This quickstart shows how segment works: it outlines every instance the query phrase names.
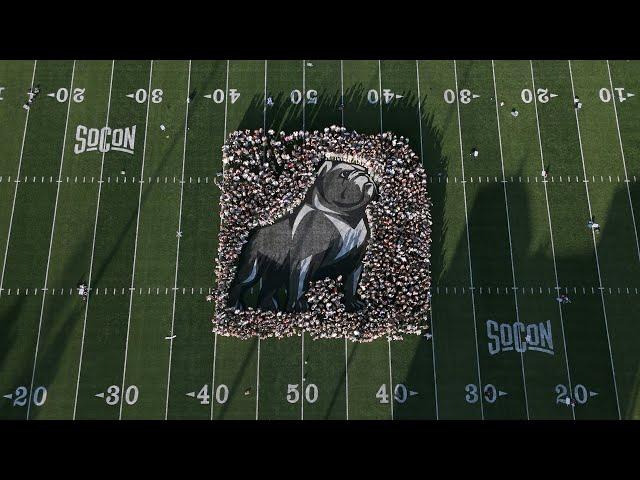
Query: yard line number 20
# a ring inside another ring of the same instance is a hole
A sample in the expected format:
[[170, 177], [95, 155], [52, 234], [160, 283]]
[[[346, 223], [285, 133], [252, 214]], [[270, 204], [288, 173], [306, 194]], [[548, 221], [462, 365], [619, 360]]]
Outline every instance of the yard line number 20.
[[[5, 398], [10, 398], [12, 402], [12, 406], [16, 407], [22, 407], [26, 405], [28, 401], [28, 388], [25, 386], [19, 386], [13, 393], [13, 394], [5, 396]], [[32, 397], [32, 401], [35, 406], [42, 406], [46, 402], [47, 396], [47, 389], [43, 386], [37, 386], [33, 391]]]

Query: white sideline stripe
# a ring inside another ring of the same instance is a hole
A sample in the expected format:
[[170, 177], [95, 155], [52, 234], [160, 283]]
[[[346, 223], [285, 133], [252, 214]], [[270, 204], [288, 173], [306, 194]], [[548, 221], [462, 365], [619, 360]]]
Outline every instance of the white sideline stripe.
[[[479, 358], [477, 326], [474, 286], [471, 258], [471, 252], [469, 228], [466, 189], [466, 183], [463, 183], [463, 191], [467, 245], [470, 283], [471, 287], [472, 308], [474, 325], [477, 370], [479, 391], [482, 392], [483, 388]], [[463, 181], [465, 180], [464, 159], [463, 146], [462, 142], [459, 92], [457, 70], [457, 63], [454, 59], [453, 63], [456, 92], [456, 102], [458, 126], [460, 154], [461, 162], [461, 170]], [[484, 421], [484, 415], [483, 394], [479, 395], [481, 413], [481, 417]]]
[[[16, 182], [13, 199], [6, 244], [1, 275], [0, 276], [0, 295], [2, 294], [2, 290], [7, 258], [10, 239], [17, 195], [19, 181]], [[21, 167], [28, 124], [30, 110], [27, 110], [25, 121], [18, 165], [18, 171], [15, 179], [19, 179], [21, 174]], [[31, 89], [33, 89], [37, 64], [37, 60], [35, 60], [32, 74], [31, 85]]]
[[[506, 182], [503, 182], [503, 189], [505, 204], [506, 216], [508, 231], [510, 258], [513, 288], [513, 295], [515, 304], [516, 316], [516, 320], [520, 323], [519, 309], [516, 282], [515, 266], [514, 262], [509, 207]], [[495, 73], [495, 65], [493, 60], [491, 60], [494, 91], [495, 110], [496, 114], [499, 143], [499, 147], [502, 177], [503, 181], [506, 179], [505, 174], [504, 160], [502, 144], [500, 121], [496, 80]], [[525, 368], [523, 352], [520, 352], [520, 357], [524, 395], [527, 420], [530, 419]]]
[[[611, 367], [618, 414], [618, 418], [621, 419], [621, 415], [616, 377], [609, 332], [604, 294], [601, 288], [600, 293], [604, 318]], [[574, 108], [574, 112], [578, 134], [578, 136], [584, 179], [586, 179], [586, 169], [579, 122], [577, 109]], [[599, 286], [602, 287], [602, 283], [597, 244], [595, 236], [595, 231], [591, 231], [598, 275]], [[594, 217], [593, 216], [588, 187], [588, 183], [584, 183], [587, 197], [590, 218]], [[573, 97], [575, 98], [575, 90], [570, 59], [568, 61], [569, 70]]]
[[[430, 325], [432, 334], [431, 341], [433, 372], [435, 405], [436, 421], [439, 419], [438, 391], [437, 386], [436, 359], [435, 350], [435, 340], [433, 310], [433, 299], [432, 295], [430, 299], [431, 305], [431, 325]], [[418, 118], [420, 138], [420, 152], [421, 164], [424, 160], [423, 141], [422, 119], [421, 110], [421, 95], [420, 84], [419, 63], [416, 59], [416, 76], [417, 80], [418, 106]]]
[[[618, 114], [615, 98], [612, 94], [612, 101], [614, 109], [617, 131], [624, 171], [627, 191], [634, 232], [635, 236], [637, 253], [640, 262], [640, 246], [636, 224], [635, 217], [630, 189], [625, 156], [619, 123]], [[614, 92], [613, 87], [612, 78], [609, 60], [606, 60], [611, 92]]]
[[[169, 398], [171, 379], [173, 340], [175, 337], [174, 331], [175, 323], [175, 314], [177, 290], [178, 269], [179, 263], [180, 242], [181, 236], [177, 236], [175, 269], [172, 308], [172, 313], [170, 338], [166, 393], [165, 408], [165, 421], [168, 417]], [[180, 189], [178, 232], [182, 231], [181, 221], [182, 217], [183, 195], [185, 164], [186, 155], [187, 135], [189, 107], [189, 101], [186, 101], [186, 108], [184, 130], [183, 153], [182, 163]], [[188, 67], [187, 96], [190, 96], [191, 60], [189, 60]]]
[[[88, 290], [83, 321], [83, 326], [76, 385], [74, 400], [73, 417], [74, 421], [76, 417], [77, 403], [82, 367], [82, 363], [86, 330], [87, 319], [89, 304], [91, 297], [91, 287], [93, 266], [96, 237], [102, 187], [103, 183], [102, 178], [103, 178], [104, 166], [105, 152], [103, 152], [101, 158], [101, 163], [100, 178], [98, 190], [95, 219], [92, 243], [88, 282], [87, 281]], [[109, 93], [105, 126], [108, 126], [110, 114], [110, 109], [112, 94], [112, 87], [115, 61], [112, 60], [111, 74], [110, 76]]]
[[[57, 215], [57, 210], [61, 183], [58, 183], [57, 186], [52, 223], [46, 268], [45, 272], [44, 289], [42, 296], [41, 306], [37, 334], [32, 370], [27, 407], [26, 419], [29, 419], [33, 388], [36, 370], [37, 361], [45, 303], [52, 248], [55, 230], [55, 226]], [[63, 136], [63, 140], [58, 179], [60, 179], [62, 174], [68, 129], [70, 109], [72, 102], [71, 97], [66, 100], [68, 102]], [[75, 59], [73, 62], [70, 86], [69, 91], [73, 91], [76, 63]]]
[[[550, 211], [550, 206], [547, 187], [547, 182], [544, 182], [544, 186], [546, 203], [551, 245], [552, 255], [554, 270], [555, 286], [556, 290], [560, 290], [555, 251], [555, 248]], [[565, 336], [563, 312], [561, 303], [557, 302], [558, 306], [564, 351], [566, 369], [569, 388], [569, 392], [573, 392], [571, 376]], [[538, 111], [537, 106], [537, 99], [533, 94], [536, 117], [537, 134], [542, 168], [545, 169], [544, 161], [544, 157], [542, 144]], [[529, 60], [530, 66], [532, 86], [532, 92], [536, 91], [532, 59]], [[571, 406], [572, 417], [575, 421], [575, 406]]]
[[[259, 413], [260, 371], [260, 354], [261, 340], [258, 336], [257, 355], [256, 378], [256, 393], [255, 416], [255, 420], [259, 420]], [[267, 97], [267, 80], [268, 62], [266, 59], [264, 62], [264, 89], [263, 112], [263, 135], [266, 131], [266, 113], [267, 109], [266, 105]]]
[[[345, 391], [346, 413], [346, 420], [349, 420], [349, 393], [348, 370], [348, 342], [346, 336], [344, 340], [345, 364]], [[344, 75], [343, 60], [340, 60], [340, 70], [341, 92], [341, 103], [342, 107], [341, 114], [341, 126], [344, 127]]]
[[[393, 382], [392, 367], [391, 342], [390, 336], [387, 337], [388, 343], [388, 353], [389, 375], [389, 387], [391, 394], [390, 405], [390, 409], [391, 419], [394, 420], [394, 399], [395, 399]], [[383, 121], [382, 98], [381, 73], [381, 60], [378, 60], [379, 93], [379, 100], [380, 130], [380, 134], [383, 135]]]
[[[225, 95], [224, 114], [223, 137], [223, 143], [226, 142], [227, 121], [228, 103], [228, 95], [229, 91], [228, 87], [229, 81], [229, 65], [230, 61], [227, 59], [226, 66]], [[214, 338], [213, 365], [212, 366], [212, 387], [211, 394], [213, 398], [215, 390], [215, 377], [216, 369], [217, 351], [217, 347], [218, 333], [215, 331]], [[214, 408], [215, 403], [212, 398], [211, 402], [210, 413], [210, 420], [213, 420]], [[222, 163], [223, 172], [224, 170], [224, 163]]]
[[[133, 296], [133, 291], [130, 295], [126, 339], [125, 346], [124, 362], [122, 379], [120, 404], [119, 415], [121, 421], [124, 402], [124, 394], [125, 390], [126, 374], [128, 355], [128, 348], [131, 320]], [[142, 198], [143, 184], [140, 182], [139, 193], [139, 198], [136, 219], [136, 229], [132, 270], [131, 289], [134, 286], [136, 265], [139, 227], [140, 214]], [[147, 103], [143, 149], [142, 161], [140, 177], [144, 178], [144, 171], [146, 152], [149, 113], [151, 95], [147, 99]], [[149, 83], [147, 91], [151, 91], [153, 68], [153, 60], [151, 60], [150, 65]]]

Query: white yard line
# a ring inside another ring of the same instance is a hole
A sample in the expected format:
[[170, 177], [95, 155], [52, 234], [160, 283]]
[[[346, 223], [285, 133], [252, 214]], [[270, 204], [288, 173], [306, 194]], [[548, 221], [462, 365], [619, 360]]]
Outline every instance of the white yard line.
[[[79, 359], [76, 387], [74, 399], [73, 418], [75, 421], [77, 407], [78, 393], [79, 389], [85, 338], [88, 310], [91, 297], [92, 274], [97, 228], [103, 179], [105, 152], [103, 152], [101, 159], [100, 181], [99, 182], [94, 226], [89, 271], [89, 275], [87, 283], [88, 292], [84, 311], [83, 326]], [[114, 69], [114, 60], [112, 60], [107, 111], [105, 126], [106, 128], [109, 123], [110, 110], [112, 94], [112, 89]]]
[[[151, 95], [148, 95], [147, 104], [145, 126], [145, 131], [141, 169], [140, 180], [139, 197], [136, 220], [136, 228], [133, 259], [131, 284], [130, 288], [134, 289], [138, 241], [139, 225], [142, 198], [144, 170], [146, 151], [149, 114], [151, 99]], [[132, 310], [133, 295], [133, 290], [130, 290], [130, 296], [127, 329], [122, 380], [119, 415], [119, 419], [121, 419], [123, 409], [125, 394], [126, 373], [128, 356], [128, 349]], [[151, 92], [152, 77], [153, 71], [153, 59], [150, 64], [149, 82], [147, 91]]]
[[[508, 231], [510, 257], [512, 276], [513, 295], [515, 304], [516, 317], [516, 321], [520, 323], [519, 308], [517, 294], [517, 288], [512, 242], [509, 207], [507, 189], [502, 142], [498, 100], [494, 61], [491, 60], [494, 91], [495, 108], [499, 141], [499, 146], [504, 197], [505, 203], [506, 216]], [[521, 368], [527, 420], [530, 419], [526, 379], [523, 352], [520, 353]]]
[[[57, 216], [57, 209], [58, 205], [64, 159], [68, 129], [70, 109], [72, 103], [72, 99], [68, 98], [68, 102], [66, 115], [65, 126], [63, 134], [63, 140], [55, 202], [52, 223], [46, 268], [39, 320], [36, 341], [29, 392], [26, 419], [29, 419], [33, 387], [35, 376], [39, 347], [46, 295], [47, 291], [48, 279], [51, 257], [52, 248], [55, 230], [55, 224]], [[69, 92], [72, 92], [74, 83], [76, 62], [75, 59], [73, 62], [70, 86]]]
[[[431, 331], [432, 336], [431, 340], [433, 369], [434, 391], [436, 416], [436, 420], [439, 419], [439, 410], [438, 399], [437, 380], [435, 346], [435, 336], [433, 312], [433, 299], [431, 296]], [[417, 80], [418, 108], [418, 118], [420, 138], [420, 154], [421, 162], [424, 162], [423, 137], [421, 103], [420, 77], [419, 70], [419, 63], [416, 59], [416, 76]]]
[[[172, 356], [174, 336], [175, 314], [177, 291], [177, 286], [180, 246], [180, 240], [181, 236], [177, 234], [176, 255], [174, 281], [173, 291], [172, 312], [169, 352], [166, 393], [165, 406], [165, 421], [168, 417], [169, 397], [171, 379]], [[186, 109], [184, 127], [183, 156], [182, 163], [180, 186], [179, 216], [178, 223], [178, 232], [183, 231], [181, 226], [183, 201], [184, 179], [186, 152], [189, 107], [191, 68], [191, 60], [189, 60], [188, 69], [187, 94]]]
[[301, 338], [301, 393], [300, 397], [301, 405], [301, 420], [304, 420], [304, 414], [305, 392], [304, 387], [305, 387], [304, 383], [305, 378], [304, 367], [304, 357], [305, 353], [304, 348], [304, 341], [305, 335], [303, 330]]
[[[256, 393], [255, 416], [255, 420], [259, 420], [259, 404], [260, 370], [260, 356], [261, 340], [258, 336], [257, 364], [256, 369]], [[268, 64], [266, 59], [264, 62], [264, 88], [263, 111], [263, 135], [266, 135], [266, 117], [267, 107], [266, 103], [267, 99], [267, 74]]]
[[[348, 341], [345, 335], [344, 343], [345, 363], [345, 391], [346, 413], [346, 420], [349, 420], [349, 394], [348, 371]], [[344, 75], [343, 60], [340, 60], [340, 69], [341, 91], [341, 103], [342, 107], [341, 114], [341, 126], [344, 127]]]
[[[218, 332], [214, 333], [214, 350], [213, 354], [212, 377], [211, 403], [210, 412], [210, 420], [213, 420], [214, 409], [215, 375], [216, 371], [217, 349]], [[229, 67], [230, 61], [227, 59], [226, 66], [225, 89], [224, 121], [223, 128], [223, 145], [226, 140], [228, 106], [229, 82]], [[224, 162], [222, 166], [224, 173]]]
[[[609, 332], [605, 301], [602, 289], [600, 289], [601, 299], [604, 317], [605, 326], [611, 365], [614, 388], [616, 400], [616, 404], [618, 413], [618, 418], [621, 419], [621, 415], [616, 377]], [[583, 148], [582, 144], [581, 133], [577, 109], [574, 108], [581, 158], [583, 170], [585, 188], [588, 204], [590, 218], [593, 218], [592, 208], [590, 200], [586, 171]], [[595, 231], [591, 231], [598, 276], [599, 286], [602, 287], [601, 271], [600, 266]], [[575, 98], [575, 90], [570, 59], [568, 62], [573, 97]]]
[[[3, 262], [2, 271], [0, 278], [0, 296], [2, 296], [5, 271], [11, 234], [18, 188], [20, 182], [21, 168], [28, 123], [29, 119], [30, 109], [28, 109], [26, 115], [21, 145], [17, 174], [15, 178], [16, 183], [14, 193], [7, 237]], [[34, 63], [31, 82], [31, 89], [33, 89], [37, 64], [37, 59]]]
[[[547, 212], [553, 263], [555, 280], [555, 289], [557, 293], [560, 290], [555, 251], [553, 232], [550, 211], [550, 206], [547, 188], [547, 181], [543, 181], [544, 186]], [[560, 302], [557, 302], [558, 306], [563, 343], [566, 369], [569, 388], [569, 392], [573, 392], [573, 388], [572, 383], [569, 365], [564, 326], [563, 310]], [[533, 94], [536, 118], [537, 132], [542, 169], [545, 168], [543, 151], [541, 138], [540, 125], [537, 104], [537, 96]], [[532, 87], [532, 91], [536, 93], [533, 64], [530, 59], [530, 64]], [[575, 407], [571, 405], [572, 417], [575, 421]]]
[[[304, 389], [305, 385], [304, 361], [305, 363], [304, 354], [304, 347], [305, 333], [303, 329], [301, 337], [301, 393], [300, 397], [301, 405], [301, 420], [304, 420], [304, 415], [305, 391]], [[306, 112], [305, 108], [306, 100], [306, 60], [303, 59], [302, 64], [302, 115], [303, 131], [307, 130], [306, 129]]]
[[455, 60], [453, 61], [454, 71], [454, 75], [456, 91], [456, 100], [459, 140], [461, 164], [461, 170], [463, 182], [463, 191], [467, 245], [469, 270], [474, 328], [478, 382], [479, 397], [481, 412], [481, 418], [484, 419], [483, 393], [483, 388], [479, 358], [476, 311], [475, 302], [474, 286], [471, 256], [470, 236], [469, 232], [468, 213], [464, 164], [464, 158], [461, 128], [460, 103], [457, 70], [457, 64]]
[[617, 131], [621, 154], [624, 170], [626, 187], [628, 196], [629, 203], [636, 243], [636, 250], [639, 261], [640, 261], [640, 246], [636, 224], [632, 200], [630, 190], [625, 156], [619, 123], [616, 101], [613, 87], [611, 71], [609, 61], [606, 60], [611, 91], [612, 93], [612, 102], [615, 116]]
[[342, 108], [341, 111], [341, 126], [345, 127], [344, 126], [344, 75], [343, 60], [340, 60], [341, 82], [341, 104]]
[[[390, 407], [391, 419], [394, 420], [394, 407], [395, 395], [393, 383], [392, 366], [391, 341], [391, 337], [389, 336], [387, 337], [388, 343], [388, 353], [389, 375], [389, 385], [391, 398], [390, 399]], [[379, 104], [380, 128], [380, 132], [382, 136], [383, 132], [383, 114], [382, 103], [383, 99], [382, 95], [381, 72], [381, 60], [378, 60], [379, 92], [379, 96], [378, 100]]]

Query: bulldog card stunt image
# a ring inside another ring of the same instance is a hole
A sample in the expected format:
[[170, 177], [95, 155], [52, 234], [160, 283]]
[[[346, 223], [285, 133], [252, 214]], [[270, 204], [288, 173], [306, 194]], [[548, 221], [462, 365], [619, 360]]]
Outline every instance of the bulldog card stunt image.
[[[260, 283], [258, 308], [265, 310], [306, 312], [309, 308], [305, 294], [312, 281], [328, 278], [343, 278], [343, 302], [347, 311], [361, 310], [365, 304], [357, 298], [357, 289], [363, 267], [362, 262], [369, 237], [369, 227], [365, 209], [374, 198], [377, 188], [364, 167], [348, 163], [326, 160], [318, 171], [314, 184], [309, 188], [304, 201], [290, 214], [278, 220], [274, 224], [255, 228], [252, 232], [241, 253], [236, 274], [229, 293], [229, 305], [236, 309], [245, 307], [242, 296], [253, 285]], [[286, 305], [279, 305], [276, 293], [283, 288], [287, 293]]]
[[307, 332], [314, 338], [345, 337], [355, 341], [370, 341], [381, 336], [399, 339], [405, 334], [424, 334], [428, 329], [429, 308], [431, 223], [425, 173], [418, 157], [408, 146], [408, 139], [389, 133], [364, 136], [335, 125], [321, 131], [307, 132], [241, 131], [232, 133], [223, 147], [223, 178], [221, 184], [221, 221], [216, 272], [217, 284], [215, 301], [214, 333], [242, 337], [283, 337]]

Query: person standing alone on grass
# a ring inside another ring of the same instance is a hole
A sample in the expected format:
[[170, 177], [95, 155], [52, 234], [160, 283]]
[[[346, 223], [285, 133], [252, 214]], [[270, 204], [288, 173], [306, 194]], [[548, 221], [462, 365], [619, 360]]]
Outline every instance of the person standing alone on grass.
[[574, 101], [574, 107], [577, 111], [578, 110], [582, 108], [582, 104], [578, 96], [575, 96]]
[[470, 156], [474, 159], [478, 158], [479, 153], [477, 148], [475, 147], [474, 147], [471, 149]]

